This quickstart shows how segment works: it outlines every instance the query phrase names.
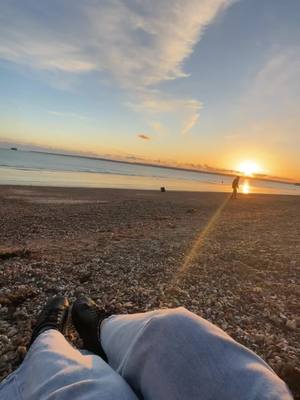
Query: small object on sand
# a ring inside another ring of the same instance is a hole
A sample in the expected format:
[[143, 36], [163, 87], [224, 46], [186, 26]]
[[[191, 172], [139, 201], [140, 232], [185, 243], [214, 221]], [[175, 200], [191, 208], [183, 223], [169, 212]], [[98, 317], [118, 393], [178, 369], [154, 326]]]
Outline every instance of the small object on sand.
[[19, 355], [22, 361], [24, 359], [27, 352], [26, 346], [18, 346], [17, 351], [17, 352]]
[[30, 250], [23, 248], [25, 249], [8, 249], [0, 250], [0, 258], [1, 260], [5, 260], [16, 257], [23, 258], [29, 257], [31, 253]]
[[165, 187], [161, 187], [160, 190], [162, 192], [166, 192], [166, 191]]
[[296, 330], [297, 326], [297, 324], [296, 320], [287, 320], [286, 323], [286, 327], [291, 330]]
[[192, 209], [189, 209], [185, 212], [192, 214], [196, 212], [197, 210], [194, 208], [190, 208]]
[[92, 278], [92, 273], [93, 272], [90, 271], [82, 273], [80, 277], [79, 276], [79, 281], [80, 283], [84, 283], [88, 281]]

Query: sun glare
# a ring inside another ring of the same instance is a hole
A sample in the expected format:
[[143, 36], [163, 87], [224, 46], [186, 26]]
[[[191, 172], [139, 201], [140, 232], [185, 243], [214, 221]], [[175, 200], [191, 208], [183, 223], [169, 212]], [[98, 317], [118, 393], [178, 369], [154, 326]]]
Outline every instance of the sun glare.
[[260, 168], [257, 163], [256, 163], [252, 161], [244, 161], [238, 166], [237, 170], [247, 176], [254, 176], [252, 175], [260, 172]]
[[250, 190], [250, 186], [248, 181], [246, 180], [245, 180], [242, 186], [242, 190], [243, 194], [249, 194]]

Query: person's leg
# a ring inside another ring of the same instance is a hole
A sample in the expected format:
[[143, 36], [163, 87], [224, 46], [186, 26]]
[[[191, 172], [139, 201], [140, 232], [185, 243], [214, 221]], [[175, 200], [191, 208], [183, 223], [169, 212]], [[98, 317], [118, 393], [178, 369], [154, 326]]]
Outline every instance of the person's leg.
[[74, 348], [67, 342], [62, 333], [65, 329], [69, 308], [69, 303], [67, 298], [59, 296], [50, 299], [40, 313], [29, 344], [29, 350], [23, 362], [19, 368], [0, 384], [0, 400], [42, 400], [58, 399], [63, 400], [79, 400], [94, 399], [101, 400], [136, 399], [135, 395], [125, 381], [106, 363], [99, 357], [86, 352], [80, 352]]
[[28, 352], [21, 366], [0, 384], [0, 396], [1, 400], [51, 400], [55, 399], [64, 400], [103, 400], [101, 399], [110, 400], [136, 400], [136, 397], [131, 389], [121, 376], [116, 373], [112, 368], [99, 357], [86, 352], [80, 352], [69, 344], [64, 337], [58, 330], [50, 329], [42, 333], [35, 339]]
[[116, 315], [104, 320], [101, 325], [101, 343], [110, 364], [131, 386], [137, 394], [145, 400], [164, 400], [168, 399], [193, 400], [215, 400], [251, 399], [288, 400], [292, 398], [286, 386], [266, 363], [254, 353], [236, 342], [223, 331], [214, 325], [183, 308], [171, 310], [165, 310], [129, 315]]

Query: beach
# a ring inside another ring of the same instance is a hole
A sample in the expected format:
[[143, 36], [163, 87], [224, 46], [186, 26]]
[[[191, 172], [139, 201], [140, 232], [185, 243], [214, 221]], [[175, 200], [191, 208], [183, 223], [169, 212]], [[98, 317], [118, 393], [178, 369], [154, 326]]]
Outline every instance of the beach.
[[[0, 186], [0, 381], [17, 367], [25, 355], [35, 317], [50, 296], [67, 295], [71, 301], [83, 294], [91, 296], [108, 313], [129, 313], [146, 311], [164, 307], [183, 306], [219, 326], [234, 338], [260, 355], [290, 386], [296, 399], [300, 399], [300, 322], [299, 309], [300, 287], [300, 196], [252, 194], [240, 194], [237, 200], [228, 200], [228, 194], [222, 193], [137, 190], [39, 187], [21, 186]], [[81, 345], [71, 325], [67, 336], [76, 346]]]
[[[225, 175], [216, 171], [195, 170], [183, 168], [179, 168], [163, 165], [155, 165], [96, 158], [74, 155], [49, 153], [30, 151], [14, 151], [0, 147], [0, 185], [27, 186], [94, 188], [132, 189], [141, 190], [156, 190], [161, 187], [166, 187], [168, 191], [172, 190], [176, 191], [231, 192], [232, 188], [233, 172]], [[300, 195], [300, 187], [296, 181], [290, 180], [263, 179], [259, 176], [243, 175], [240, 180], [240, 191], [248, 193]]]

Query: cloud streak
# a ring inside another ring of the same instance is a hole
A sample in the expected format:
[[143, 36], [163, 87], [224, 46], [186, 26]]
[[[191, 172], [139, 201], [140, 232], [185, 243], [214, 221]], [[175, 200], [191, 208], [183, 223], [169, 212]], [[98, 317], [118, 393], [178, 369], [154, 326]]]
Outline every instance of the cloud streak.
[[84, 120], [89, 120], [89, 118], [83, 115], [77, 114], [79, 113], [65, 112], [51, 110], [47, 110], [47, 113], [51, 115], [53, 115], [57, 117], [66, 118], [74, 118]]
[[175, 98], [160, 91], [158, 86], [163, 82], [188, 76], [184, 70], [184, 62], [191, 54], [196, 44], [200, 39], [205, 29], [224, 8], [230, 4], [231, 0], [149, 0], [142, 1], [135, 0], [87, 0], [83, 2], [73, 2], [69, 0], [54, 1], [42, 4], [33, 0], [22, 2], [15, 0], [3, 0], [0, 7], [0, 58], [42, 70], [59, 71], [63, 73], [83, 74], [94, 72], [102, 74], [127, 92], [132, 106], [144, 112], [155, 113], [182, 111], [182, 133], [187, 134], [198, 120], [201, 103], [197, 100], [185, 98]]
[[[299, 126], [299, 112], [300, 90], [299, 72], [300, 70], [300, 46], [289, 46], [282, 48], [278, 48], [261, 67], [253, 77], [240, 102], [241, 107], [239, 111], [244, 123], [250, 120], [250, 125], [255, 128], [259, 137], [267, 137], [273, 141], [275, 140], [273, 132], [278, 130], [273, 125], [285, 127], [282, 131], [282, 139], [285, 135], [284, 131], [289, 132], [288, 137], [299, 137], [297, 126]], [[262, 134], [260, 126], [263, 126], [265, 132], [262, 136]]]
[[151, 138], [151, 137], [142, 133], [140, 134], [138, 134], [137, 137], [143, 140], [150, 140]]
[[279, 110], [296, 106], [298, 112], [298, 108], [300, 89], [299, 75], [300, 67], [300, 46], [289, 46], [279, 50], [274, 54], [270, 58], [256, 75], [248, 94], [248, 99], [254, 103], [259, 99], [263, 98], [268, 105], [271, 101], [273, 111], [276, 104]]

